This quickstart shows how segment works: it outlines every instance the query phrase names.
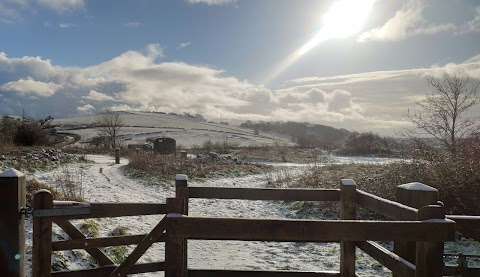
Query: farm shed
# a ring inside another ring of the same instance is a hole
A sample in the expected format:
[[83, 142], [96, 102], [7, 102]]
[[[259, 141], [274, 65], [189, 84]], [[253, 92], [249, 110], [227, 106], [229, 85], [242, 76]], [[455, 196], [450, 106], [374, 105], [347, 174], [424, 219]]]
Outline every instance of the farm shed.
[[164, 155], [175, 154], [176, 152], [176, 140], [172, 138], [164, 137], [160, 137], [162, 138], [158, 138], [154, 139], [154, 152], [160, 154]]

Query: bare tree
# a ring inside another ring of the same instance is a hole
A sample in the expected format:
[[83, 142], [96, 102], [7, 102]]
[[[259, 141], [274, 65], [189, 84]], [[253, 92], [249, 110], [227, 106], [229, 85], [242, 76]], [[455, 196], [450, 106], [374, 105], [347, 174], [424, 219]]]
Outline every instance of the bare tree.
[[281, 142], [278, 140], [276, 140], [274, 146], [275, 152], [277, 152], [278, 156], [279, 154], [283, 162], [287, 162], [287, 156], [289, 152], [289, 148], [287, 144], [285, 142]]
[[101, 136], [105, 137], [109, 143], [111, 147], [115, 149], [118, 144], [118, 138], [120, 129], [124, 126], [124, 121], [120, 114], [109, 109], [108, 109], [99, 115], [96, 121], [97, 129], [97, 133]]
[[480, 82], [474, 82], [468, 78], [457, 73], [453, 75], [444, 74], [442, 78], [428, 77], [426, 79], [428, 83], [435, 91], [425, 93], [425, 100], [416, 104], [420, 106], [421, 111], [417, 113], [408, 112], [404, 114], [405, 118], [412, 122], [420, 132], [418, 134], [430, 135], [442, 142], [446, 149], [453, 153], [456, 149], [459, 140], [468, 136], [478, 130], [479, 126], [475, 117], [469, 114], [471, 108], [480, 103], [478, 87], [479, 89]]

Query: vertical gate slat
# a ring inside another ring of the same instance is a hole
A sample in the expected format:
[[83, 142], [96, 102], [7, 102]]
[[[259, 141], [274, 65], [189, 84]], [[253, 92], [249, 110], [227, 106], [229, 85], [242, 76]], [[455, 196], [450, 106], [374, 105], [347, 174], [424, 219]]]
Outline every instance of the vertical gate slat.
[[21, 209], [26, 207], [26, 202], [25, 198], [26, 190], [26, 178], [24, 174], [14, 169], [10, 169], [0, 173], [0, 241], [0, 276], [4, 276], [21, 277], [25, 276], [25, 218], [21, 213]]
[[[166, 266], [165, 271], [165, 277], [187, 277], [188, 275], [187, 241], [187, 239], [176, 235], [176, 226], [172, 225], [168, 220], [167, 229], [167, 237], [165, 247], [165, 262]], [[169, 213], [167, 216], [167, 221], [169, 216], [177, 216], [174, 214], [183, 214], [184, 212], [185, 203], [183, 198], [167, 198], [167, 212]]]
[[[341, 219], [348, 220], [356, 220], [356, 184], [353, 180], [349, 179], [343, 179], [340, 181], [341, 189], [341, 201], [340, 205], [341, 209]], [[345, 277], [355, 277], [356, 244], [352, 241], [340, 241], [340, 276]]]
[[[52, 244], [52, 217], [34, 217], [33, 222], [33, 239], [32, 262], [32, 277], [46, 277], [51, 276], [51, 266]], [[36, 192], [34, 196], [34, 210], [51, 209], [53, 208], [53, 199], [52, 194], [47, 190], [43, 189]]]
[[[439, 277], [443, 276], [443, 269], [444, 265], [443, 258], [444, 246], [444, 242], [440, 241], [421, 241], [416, 243], [416, 277]], [[445, 219], [445, 208], [442, 206], [434, 205], [430, 205], [419, 210], [418, 215], [418, 220], [441, 219]], [[432, 230], [433, 233], [436, 230]]]

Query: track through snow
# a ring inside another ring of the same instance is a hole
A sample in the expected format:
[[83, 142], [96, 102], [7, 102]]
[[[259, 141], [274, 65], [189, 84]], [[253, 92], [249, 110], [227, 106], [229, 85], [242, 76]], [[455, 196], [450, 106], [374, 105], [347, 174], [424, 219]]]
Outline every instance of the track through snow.
[[[218, 241], [188, 241], [188, 268], [221, 269], [272, 270], [298, 270], [305, 271], [338, 270], [339, 266], [339, 245], [335, 243], [288, 243], [266, 242]], [[91, 164], [75, 164], [66, 166], [71, 173], [81, 176], [86, 201], [93, 202], [140, 202], [165, 203], [166, 197], [174, 197], [174, 182], [167, 186], [159, 185], [125, 177], [119, 168], [125, 164], [127, 160], [122, 160], [120, 165], [115, 165], [112, 157], [96, 155], [89, 155], [88, 159], [95, 162]], [[293, 218], [293, 213], [287, 206], [277, 201], [214, 200], [210, 199], [191, 199], [189, 209], [190, 215], [195, 216], [226, 217], [257, 218]], [[97, 219], [100, 229], [99, 236], [107, 236], [115, 227], [120, 226], [126, 227], [129, 234], [144, 234], [150, 232], [163, 216], [144, 216]], [[248, 175], [250, 176], [214, 179], [203, 181], [189, 181], [189, 186], [234, 187], [265, 187], [265, 175]], [[358, 250], [357, 255], [357, 271], [359, 276], [390, 276], [390, 272]], [[152, 262], [164, 260], [164, 243], [156, 243], [145, 253], [139, 262]], [[88, 267], [88, 263], [77, 254], [67, 251], [62, 251], [68, 259], [69, 269], [78, 269]], [[65, 170], [61, 168], [51, 172], [37, 174], [35, 178], [47, 183], [54, 183]], [[27, 243], [31, 245], [31, 224], [27, 224]], [[164, 276], [158, 272], [138, 275], [135, 276]], [[299, 175], [301, 167], [292, 167], [292, 172]], [[57, 237], [61, 237], [62, 233], [58, 228], [54, 228]], [[80, 226], [82, 220], [74, 221], [75, 226]], [[133, 250], [133, 246], [129, 246], [129, 251]], [[31, 269], [31, 263], [26, 267]]]

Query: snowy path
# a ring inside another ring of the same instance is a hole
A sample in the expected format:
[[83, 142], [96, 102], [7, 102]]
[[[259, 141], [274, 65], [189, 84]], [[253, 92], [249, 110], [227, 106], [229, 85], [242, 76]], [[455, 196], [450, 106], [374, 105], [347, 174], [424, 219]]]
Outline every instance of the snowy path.
[[[339, 270], [339, 245], [334, 243], [298, 243], [219, 241], [189, 241], [188, 246], [189, 268], [230, 269], [279, 270], [284, 269], [308, 271], [331, 270]], [[123, 159], [121, 165], [116, 165], [111, 157], [89, 155], [88, 159], [96, 162], [93, 164], [67, 166], [82, 176], [86, 201], [93, 202], [141, 202], [164, 203], [166, 198], [174, 196], [174, 182], [169, 186], [158, 185], [128, 178], [123, 175], [119, 168], [127, 161]], [[189, 210], [191, 216], [262, 218], [288, 218], [293, 212], [280, 203], [275, 201], [215, 200], [207, 199], [191, 199]], [[158, 222], [162, 216], [140, 216], [136, 217], [108, 218], [97, 220], [100, 225], [100, 236], [108, 236], [109, 232], [119, 225], [126, 227], [129, 234], [144, 234], [149, 232]], [[225, 178], [209, 180], [202, 182], [190, 181], [189, 185], [193, 186], [232, 187], [263, 187], [265, 183], [265, 175], [251, 175], [245, 177]], [[391, 275], [377, 263], [357, 251], [357, 271], [360, 276], [387, 276]], [[164, 244], [158, 243], [151, 247], [139, 262], [152, 262], [164, 260]], [[35, 178], [48, 183], [53, 183], [58, 175], [62, 173], [61, 168], [51, 172], [39, 174]], [[69, 264], [70, 269], [85, 268], [87, 263], [78, 258], [70, 253], [64, 253], [70, 259]], [[31, 244], [31, 228], [27, 234], [27, 241]], [[136, 276], [159, 276], [158, 272]], [[300, 168], [293, 168], [293, 172], [300, 173]], [[73, 223], [79, 225], [81, 221], [77, 221]]]

